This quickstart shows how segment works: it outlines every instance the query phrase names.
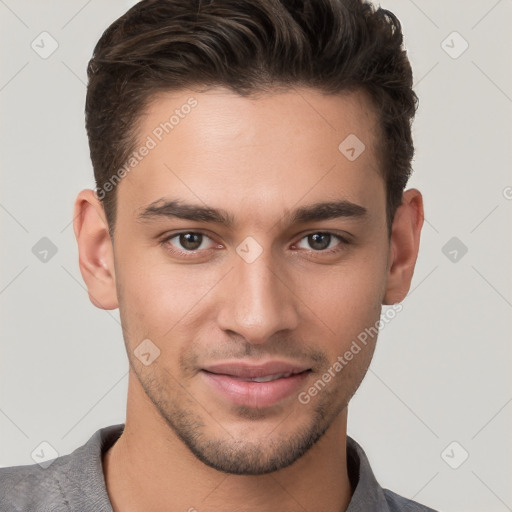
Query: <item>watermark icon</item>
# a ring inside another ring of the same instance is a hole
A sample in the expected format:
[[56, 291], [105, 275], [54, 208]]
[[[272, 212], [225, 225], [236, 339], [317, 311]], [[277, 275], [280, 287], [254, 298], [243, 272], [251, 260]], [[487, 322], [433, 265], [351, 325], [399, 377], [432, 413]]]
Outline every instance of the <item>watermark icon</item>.
[[44, 469], [48, 468], [55, 460], [59, 455], [56, 449], [47, 441], [43, 441], [31, 452], [31, 457], [38, 465]]
[[42, 237], [32, 248], [32, 252], [41, 262], [46, 263], [55, 256], [58, 250], [57, 246], [47, 237]]
[[441, 43], [441, 48], [453, 59], [457, 59], [469, 48], [469, 44], [459, 32], [453, 30]]
[[376, 337], [380, 331], [396, 317], [403, 309], [403, 305], [400, 302], [387, 309], [376, 323], [372, 326], [366, 328], [358, 334], [357, 338], [353, 340], [349, 349], [345, 351], [343, 355], [339, 355], [337, 359], [307, 391], [302, 391], [298, 396], [298, 401], [302, 404], [306, 405], [310, 402], [312, 397], [316, 396], [319, 392], [323, 390], [330, 381], [337, 376], [362, 349], [361, 345], [366, 346], [369, 339]]
[[508, 200], [512, 200], [512, 186], [508, 186], [504, 188], [502, 193], [503, 193], [504, 198]]
[[141, 162], [164, 138], [168, 134], [190, 113], [192, 109], [198, 105], [198, 101], [193, 97], [189, 97], [187, 102], [181, 105], [180, 108], [176, 108], [168, 120], [162, 122], [152, 130], [151, 135], [147, 136], [143, 144], [128, 157], [124, 165], [113, 174], [101, 187], [96, 187], [95, 194], [99, 200], [103, 200], [108, 192], [111, 192], [119, 182]]
[[354, 161], [365, 151], [366, 147], [364, 143], [354, 134], [350, 134], [339, 144], [338, 149], [349, 161]]
[[157, 345], [149, 339], [144, 339], [134, 350], [134, 355], [146, 366], [150, 365], [159, 357], [161, 352]]
[[252, 237], [248, 235], [236, 248], [237, 254], [249, 264], [255, 261], [262, 253], [263, 249], [259, 243]]
[[452, 237], [441, 249], [442, 253], [453, 263], [457, 263], [468, 253], [468, 248], [460, 239], [456, 237]]
[[42, 31], [31, 43], [31, 48], [43, 59], [47, 59], [58, 49], [59, 45], [57, 41], [51, 34], [46, 31]]
[[469, 458], [469, 454], [465, 448], [461, 444], [456, 441], [452, 441], [441, 453], [441, 457], [447, 465], [448, 465], [453, 469], [457, 469]]

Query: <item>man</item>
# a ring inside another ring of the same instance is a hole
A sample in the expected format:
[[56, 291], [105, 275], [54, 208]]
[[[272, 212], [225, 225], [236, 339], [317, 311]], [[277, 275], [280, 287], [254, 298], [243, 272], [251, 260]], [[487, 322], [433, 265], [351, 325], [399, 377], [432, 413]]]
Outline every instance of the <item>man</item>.
[[80, 269], [93, 304], [105, 310], [119, 308], [130, 367], [126, 423], [101, 429], [81, 448], [54, 461], [46, 470], [36, 465], [1, 469], [0, 509], [22, 511], [325, 511], [424, 511], [433, 510], [379, 487], [363, 449], [347, 435], [347, 405], [367, 372], [375, 347], [382, 305], [398, 305], [408, 292], [418, 252], [423, 213], [421, 193], [406, 188], [413, 151], [410, 126], [417, 104], [399, 22], [393, 14], [357, 0], [259, 1], [222, 0], [205, 3], [182, 0], [144, 0], [111, 25], [99, 40], [88, 68], [86, 121], [97, 188], [80, 192], [75, 203], [74, 229], [78, 244]]

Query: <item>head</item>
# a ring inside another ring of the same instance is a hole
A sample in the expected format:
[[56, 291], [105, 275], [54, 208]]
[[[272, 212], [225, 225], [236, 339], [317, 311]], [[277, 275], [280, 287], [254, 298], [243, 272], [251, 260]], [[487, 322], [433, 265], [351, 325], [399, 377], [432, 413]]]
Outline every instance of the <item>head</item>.
[[[88, 68], [86, 122], [97, 191], [82, 191], [76, 201], [74, 226], [80, 253], [80, 267], [94, 305], [108, 310], [119, 307], [131, 371], [129, 404], [145, 400], [200, 461], [222, 471], [241, 474], [261, 474], [288, 466], [313, 446], [342, 414], [365, 374], [374, 350], [381, 306], [402, 301], [409, 288], [417, 254], [423, 217], [421, 195], [415, 190], [403, 192], [410, 174], [413, 149], [410, 127], [418, 101], [412, 89], [412, 71], [402, 44], [401, 25], [393, 13], [356, 0], [192, 2], [188, 0], [141, 1], [109, 27], [98, 42]], [[219, 390], [224, 384], [211, 374], [229, 362], [259, 366], [271, 361], [302, 372], [292, 393], [270, 402], [257, 392], [245, 398]], [[369, 327], [373, 333], [339, 372], [335, 363]], [[332, 375], [307, 403], [298, 397], [326, 375]]]

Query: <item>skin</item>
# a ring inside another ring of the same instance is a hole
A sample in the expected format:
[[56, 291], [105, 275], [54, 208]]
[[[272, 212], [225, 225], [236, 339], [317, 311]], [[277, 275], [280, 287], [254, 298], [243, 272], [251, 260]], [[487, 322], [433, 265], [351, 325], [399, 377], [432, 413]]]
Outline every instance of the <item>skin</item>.
[[[360, 332], [378, 322], [382, 305], [403, 301], [409, 289], [418, 252], [423, 216], [422, 194], [414, 188], [406, 191], [393, 221], [391, 238], [387, 232], [385, 189], [375, 145], [380, 134], [375, 113], [363, 91], [331, 97], [305, 87], [246, 99], [219, 87], [204, 91], [179, 91], [155, 97], [139, 127], [140, 142], [192, 95], [199, 103], [117, 186], [118, 202], [114, 244], [109, 237], [104, 209], [92, 190], [82, 190], [76, 199], [74, 229], [78, 244], [80, 269], [93, 304], [106, 310], [119, 307], [130, 366], [126, 424], [122, 435], [103, 460], [107, 489], [115, 512], [175, 510], [179, 511], [346, 510], [352, 494], [346, 463], [347, 404], [365, 375], [375, 348], [375, 337], [307, 404], [300, 403], [295, 393], [270, 406], [238, 406], [225, 399], [202, 378], [203, 366], [234, 359], [253, 363], [278, 359], [312, 368], [298, 391], [307, 391], [350, 346]], [[234, 226], [172, 218], [142, 221], [136, 217], [146, 206], [164, 197], [227, 210], [234, 220]], [[286, 213], [315, 202], [346, 200], [366, 208], [366, 215], [290, 224]], [[350, 134], [356, 134], [367, 148], [355, 161], [349, 161], [337, 147]], [[188, 258], [172, 251], [190, 249], [177, 237], [162, 241], [177, 232], [198, 232], [206, 235]], [[143, 339], [150, 339], [161, 353], [148, 367], [133, 354]], [[349, 245], [332, 236], [327, 247], [339, 249], [331, 255], [312, 243], [308, 235], [327, 231], [347, 238]], [[235, 250], [249, 236], [256, 240], [263, 252], [249, 264]]]

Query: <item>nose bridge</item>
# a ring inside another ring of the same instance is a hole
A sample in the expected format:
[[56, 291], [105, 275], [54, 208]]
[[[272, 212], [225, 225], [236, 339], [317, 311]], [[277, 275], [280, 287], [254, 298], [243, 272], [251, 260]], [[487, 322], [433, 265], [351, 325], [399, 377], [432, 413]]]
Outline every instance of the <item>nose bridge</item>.
[[[295, 298], [291, 290], [291, 284], [286, 283], [287, 278], [275, 263], [270, 249], [256, 248], [249, 240], [249, 245], [240, 244], [234, 261], [234, 265], [227, 282], [226, 299], [219, 317], [220, 326], [225, 330], [231, 330], [243, 336], [249, 343], [263, 343], [276, 332], [295, 328], [298, 321]], [[257, 256], [254, 251], [259, 252]]]

